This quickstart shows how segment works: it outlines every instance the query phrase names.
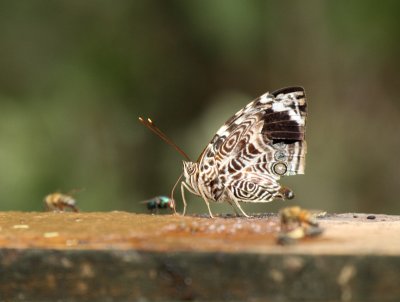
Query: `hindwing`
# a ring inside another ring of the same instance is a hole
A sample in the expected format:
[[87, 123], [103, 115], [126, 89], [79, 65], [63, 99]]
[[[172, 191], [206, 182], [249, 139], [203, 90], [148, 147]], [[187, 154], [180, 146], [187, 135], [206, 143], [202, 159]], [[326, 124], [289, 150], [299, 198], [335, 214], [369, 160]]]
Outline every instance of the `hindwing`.
[[[272, 175], [268, 174], [257, 173], [251, 172], [246, 173], [234, 175], [230, 179], [226, 184], [228, 200], [233, 198], [245, 202], [267, 202], [273, 200], [280, 188], [280, 185], [276, 181]], [[242, 177], [235, 177], [240, 175]]]

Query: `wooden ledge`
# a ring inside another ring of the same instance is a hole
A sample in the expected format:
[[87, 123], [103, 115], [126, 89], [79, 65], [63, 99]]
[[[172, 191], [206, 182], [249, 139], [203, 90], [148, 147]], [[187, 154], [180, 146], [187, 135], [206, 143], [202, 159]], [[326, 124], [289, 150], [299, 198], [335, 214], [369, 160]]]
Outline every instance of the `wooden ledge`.
[[236, 301], [241, 300], [264, 301], [268, 300], [299, 301], [400, 301], [400, 216], [361, 214], [348, 214], [330, 215], [318, 221], [325, 231], [321, 237], [304, 239], [294, 245], [282, 246], [276, 244], [276, 237], [279, 227], [277, 215], [261, 215], [251, 219], [227, 217], [212, 219], [201, 217], [162, 215], [147, 215], [122, 212], [92, 213], [37, 213], [1, 212], [0, 220], [0, 301], [102, 301], [221, 300]]

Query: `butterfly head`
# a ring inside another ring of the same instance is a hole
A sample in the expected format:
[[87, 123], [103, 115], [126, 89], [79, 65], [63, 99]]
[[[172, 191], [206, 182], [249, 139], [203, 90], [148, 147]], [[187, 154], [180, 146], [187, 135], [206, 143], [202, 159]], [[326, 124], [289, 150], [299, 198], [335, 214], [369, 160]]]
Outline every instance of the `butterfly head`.
[[183, 160], [184, 171], [184, 175], [186, 179], [190, 178], [191, 176], [195, 175], [198, 170], [198, 164], [194, 162], [184, 161]]

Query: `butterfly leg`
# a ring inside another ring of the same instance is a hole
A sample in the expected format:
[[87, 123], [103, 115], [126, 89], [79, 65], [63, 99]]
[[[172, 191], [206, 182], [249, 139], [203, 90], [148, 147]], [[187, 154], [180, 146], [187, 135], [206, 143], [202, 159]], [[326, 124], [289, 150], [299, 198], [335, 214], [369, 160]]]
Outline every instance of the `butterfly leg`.
[[237, 207], [246, 218], [250, 218], [250, 216], [246, 214], [242, 208], [241, 207], [239, 203], [236, 199], [232, 200], [236, 203], [235, 204]]
[[[182, 181], [181, 184], [181, 188], [182, 198], [184, 205], [183, 213], [182, 215], [184, 216], [186, 212], [186, 210], [187, 204], [185, 199], [184, 190], [185, 188], [189, 191], [191, 192], [190, 188], [188, 187], [186, 183]], [[211, 211], [209, 203], [207, 199], [204, 195], [205, 194], [201, 194], [201, 195], [205, 202], [208, 208], [209, 212], [211, 218], [215, 218], [214, 217]]]
[[210, 216], [210, 218], [215, 218], [212, 213], [211, 211], [209, 202], [203, 193], [201, 191], [201, 195], [206, 204], [207, 205]]
[[181, 184], [181, 190], [182, 198], [184, 206], [183, 212], [182, 215], [184, 216], [186, 212], [186, 209], [187, 205], [185, 197], [184, 190], [186, 187], [186, 183], [182, 181]]
[[236, 208], [231, 201], [228, 201], [229, 205], [230, 204], [234, 211], [237, 216], [240, 216], [240, 214], [237, 210]]

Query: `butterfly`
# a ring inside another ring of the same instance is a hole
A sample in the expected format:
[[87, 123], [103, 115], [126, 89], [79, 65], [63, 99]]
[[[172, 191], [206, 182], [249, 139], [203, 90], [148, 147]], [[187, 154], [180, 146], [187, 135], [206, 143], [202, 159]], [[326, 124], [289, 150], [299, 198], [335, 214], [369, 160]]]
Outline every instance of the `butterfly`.
[[237, 208], [243, 216], [248, 217], [239, 203], [246, 202], [259, 203], [271, 201], [275, 199], [291, 199], [295, 197], [292, 190], [279, 184], [280, 177], [289, 175], [304, 174], [307, 148], [305, 138], [307, 107], [305, 93], [303, 87], [288, 87], [269, 93], [265, 93], [248, 104], [225, 122], [218, 130], [201, 154], [196, 162], [191, 161], [188, 156], [148, 119], [138, 118], [142, 123], [158, 135], [186, 158], [183, 164], [183, 173], [174, 187], [173, 191], [183, 175], [184, 179], [181, 183], [182, 200], [184, 204], [183, 215], [185, 215], [187, 204], [185, 196], [185, 189], [194, 194], [203, 198], [207, 206], [210, 216], [213, 217], [209, 202], [226, 202], [231, 205], [238, 215]]

